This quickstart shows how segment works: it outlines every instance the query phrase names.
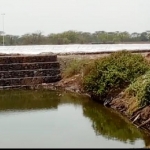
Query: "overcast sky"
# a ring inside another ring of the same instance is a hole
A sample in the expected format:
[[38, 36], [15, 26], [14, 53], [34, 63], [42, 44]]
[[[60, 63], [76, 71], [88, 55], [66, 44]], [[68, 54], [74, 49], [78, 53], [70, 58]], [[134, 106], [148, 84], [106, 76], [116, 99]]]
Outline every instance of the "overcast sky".
[[0, 14], [5, 13], [4, 22], [3, 21], [3, 15], [1, 15], [0, 24], [0, 31], [3, 31], [3, 22], [4, 24], [4, 30], [6, 34], [21, 35], [28, 33], [33, 33], [37, 31], [42, 31], [45, 36], [51, 33], [59, 33], [70, 30], [81, 31], [86, 32], [90, 32], [92, 33], [96, 31], [118, 31], [139, 32], [143, 32], [150, 29], [150, 0], [0, 0]]

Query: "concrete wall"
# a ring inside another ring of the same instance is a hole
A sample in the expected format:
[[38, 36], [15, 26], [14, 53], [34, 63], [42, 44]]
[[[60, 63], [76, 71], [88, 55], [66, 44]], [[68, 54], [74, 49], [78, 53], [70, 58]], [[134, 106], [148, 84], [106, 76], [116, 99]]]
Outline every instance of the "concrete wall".
[[19, 87], [29, 87], [44, 83], [52, 83], [61, 80], [60, 67], [60, 65], [58, 61], [57, 60], [57, 55], [31, 55], [27, 56], [0, 56], [0, 89], [10, 88]]

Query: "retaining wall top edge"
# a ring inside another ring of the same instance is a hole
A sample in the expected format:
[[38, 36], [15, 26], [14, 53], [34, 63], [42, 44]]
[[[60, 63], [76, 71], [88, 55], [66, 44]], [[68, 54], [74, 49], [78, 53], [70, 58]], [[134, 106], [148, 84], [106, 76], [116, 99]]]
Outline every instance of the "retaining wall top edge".
[[53, 56], [51, 57], [56, 56], [57, 58], [57, 54], [52, 54], [50, 55], [0, 55], [0, 59], [1, 58], [7, 57], [6, 58], [12, 57], [16, 58], [17, 57], [46, 57]]

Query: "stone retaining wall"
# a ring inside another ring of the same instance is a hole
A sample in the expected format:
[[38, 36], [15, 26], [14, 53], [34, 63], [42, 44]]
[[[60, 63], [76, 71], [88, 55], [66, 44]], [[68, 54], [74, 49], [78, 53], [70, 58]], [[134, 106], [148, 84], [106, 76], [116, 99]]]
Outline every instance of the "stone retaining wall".
[[61, 80], [60, 65], [58, 61], [57, 60], [57, 55], [33, 55], [31, 56], [0, 56], [0, 89], [10, 88], [19, 87], [31, 87], [44, 83], [52, 83]]

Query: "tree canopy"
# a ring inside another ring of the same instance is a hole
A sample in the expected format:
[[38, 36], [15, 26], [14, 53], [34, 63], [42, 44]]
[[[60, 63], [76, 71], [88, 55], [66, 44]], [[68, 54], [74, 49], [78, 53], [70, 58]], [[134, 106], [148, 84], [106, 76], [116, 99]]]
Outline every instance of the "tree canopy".
[[[135, 33], [128, 33], [127, 31], [121, 32], [117, 31], [113, 32], [97, 31], [93, 33], [69, 30], [64, 32], [55, 34], [53, 33], [47, 35], [43, 35], [41, 31], [37, 31], [34, 33], [27, 33], [21, 36], [14, 35], [10, 35], [6, 34], [5, 37], [5, 45], [43, 45], [48, 44], [46, 45], [53, 44], [92, 44], [102, 44], [109, 43], [107, 44], [120, 43], [126, 43], [130, 42], [133, 43], [146, 42], [150, 42], [150, 31], [146, 31], [141, 33], [133, 32]], [[4, 44], [3, 43], [3, 34], [4, 33], [0, 32], [0, 45]]]

